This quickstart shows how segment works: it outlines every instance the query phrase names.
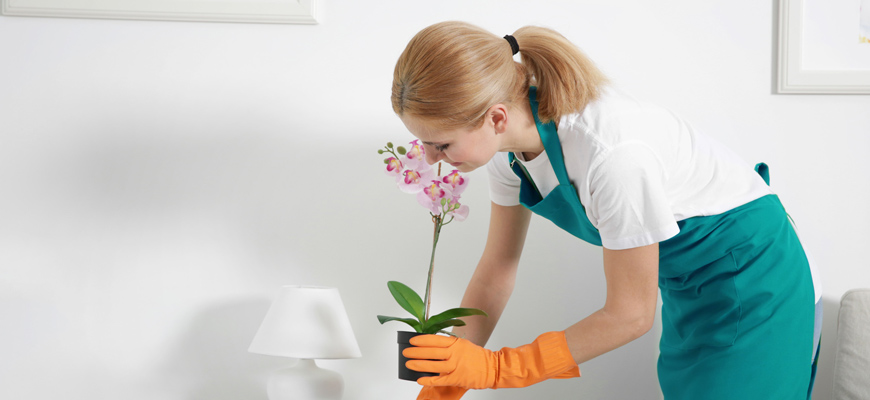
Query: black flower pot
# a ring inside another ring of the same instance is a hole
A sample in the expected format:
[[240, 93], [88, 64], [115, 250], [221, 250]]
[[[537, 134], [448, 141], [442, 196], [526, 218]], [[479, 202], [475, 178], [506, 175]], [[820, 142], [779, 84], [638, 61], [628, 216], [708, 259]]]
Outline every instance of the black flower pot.
[[409, 359], [403, 356], [402, 352], [405, 349], [412, 346], [409, 342], [410, 339], [423, 333], [415, 332], [399, 331], [397, 334], [397, 340], [399, 347], [399, 360], [398, 371], [399, 369], [398, 378], [404, 380], [415, 381], [422, 377], [437, 376], [440, 375], [436, 373], [420, 372], [409, 369], [404, 365]]

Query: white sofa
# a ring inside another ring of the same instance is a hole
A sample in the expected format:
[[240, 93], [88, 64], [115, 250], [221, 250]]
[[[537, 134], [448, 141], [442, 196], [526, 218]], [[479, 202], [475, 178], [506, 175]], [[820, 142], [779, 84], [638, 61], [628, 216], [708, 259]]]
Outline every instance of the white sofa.
[[847, 292], [842, 296], [838, 318], [838, 329], [836, 357], [834, 371], [833, 400], [870, 400], [870, 289], [855, 289]]

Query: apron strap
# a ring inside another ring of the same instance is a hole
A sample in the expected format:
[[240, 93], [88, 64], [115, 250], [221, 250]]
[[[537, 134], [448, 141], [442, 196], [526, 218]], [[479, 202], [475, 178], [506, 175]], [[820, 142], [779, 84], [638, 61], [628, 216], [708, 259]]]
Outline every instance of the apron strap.
[[763, 162], [756, 164], [755, 169], [755, 170], [763, 179], [768, 186], [770, 185], [769, 170], [769, 168], [767, 164]]
[[537, 89], [534, 85], [529, 88], [529, 99], [532, 113], [539, 134], [541, 138], [554, 172], [557, 177], [559, 184], [571, 186], [571, 184], [568, 178], [563, 156], [562, 148], [554, 121], [545, 124], [540, 121], [538, 114], [538, 103], [536, 95]]

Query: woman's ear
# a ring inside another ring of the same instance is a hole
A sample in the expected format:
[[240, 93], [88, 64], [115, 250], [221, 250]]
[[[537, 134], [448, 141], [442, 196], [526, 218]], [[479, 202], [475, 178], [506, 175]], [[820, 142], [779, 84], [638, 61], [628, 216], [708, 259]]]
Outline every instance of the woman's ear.
[[509, 119], [507, 107], [503, 104], [499, 103], [492, 106], [488, 109], [487, 114], [487, 120], [494, 127], [495, 133], [500, 134], [505, 132], [507, 128], [507, 124]]

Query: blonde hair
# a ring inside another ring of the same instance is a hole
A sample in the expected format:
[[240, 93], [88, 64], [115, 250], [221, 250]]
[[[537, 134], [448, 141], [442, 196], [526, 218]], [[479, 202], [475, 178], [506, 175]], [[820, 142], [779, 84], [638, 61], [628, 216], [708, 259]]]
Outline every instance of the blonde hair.
[[440, 129], [454, 129], [480, 126], [490, 106], [500, 103], [509, 105], [518, 101], [526, 101], [529, 85], [538, 86], [539, 118], [544, 122], [556, 120], [562, 115], [580, 111], [590, 102], [597, 98], [607, 80], [590, 59], [568, 40], [551, 29], [528, 26], [517, 30], [513, 35], [519, 45], [522, 64], [514, 61], [510, 45], [506, 40], [476, 26], [462, 22], [443, 22], [425, 28], [412, 38], [398, 60], [394, 72], [391, 98], [394, 112], [400, 116], [410, 115], [425, 120]]

